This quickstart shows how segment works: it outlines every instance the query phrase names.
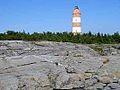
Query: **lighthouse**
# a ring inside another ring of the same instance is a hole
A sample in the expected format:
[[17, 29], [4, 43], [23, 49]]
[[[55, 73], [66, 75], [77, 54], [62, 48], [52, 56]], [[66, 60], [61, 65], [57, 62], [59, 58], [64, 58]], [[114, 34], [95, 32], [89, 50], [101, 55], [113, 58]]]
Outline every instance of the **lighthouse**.
[[76, 35], [81, 33], [81, 14], [78, 6], [75, 6], [72, 16], [72, 31], [73, 35]]

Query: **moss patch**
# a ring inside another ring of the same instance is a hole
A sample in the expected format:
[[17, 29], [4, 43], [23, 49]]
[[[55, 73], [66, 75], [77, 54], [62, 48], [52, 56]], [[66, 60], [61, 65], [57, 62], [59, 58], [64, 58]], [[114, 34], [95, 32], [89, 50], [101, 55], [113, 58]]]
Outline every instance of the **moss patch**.
[[97, 52], [102, 55], [103, 51], [104, 50], [100, 47], [96, 46], [88, 46]]
[[45, 47], [47, 45], [43, 44], [41, 44], [33, 43], [37, 46]]
[[120, 78], [120, 72], [113, 72], [113, 74], [116, 78]]

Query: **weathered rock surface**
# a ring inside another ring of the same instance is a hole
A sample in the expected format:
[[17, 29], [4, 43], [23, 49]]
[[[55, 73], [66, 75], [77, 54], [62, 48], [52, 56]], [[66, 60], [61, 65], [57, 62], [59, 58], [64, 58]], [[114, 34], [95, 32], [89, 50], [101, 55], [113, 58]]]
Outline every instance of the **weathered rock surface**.
[[[109, 54], [105, 54], [108, 56], [102, 56], [97, 52], [92, 49], [86, 45], [59, 42], [49, 42], [47, 41], [35, 42], [15, 41], [0, 41], [0, 90], [49, 90], [58, 89], [79, 90], [110, 90], [114, 89], [119, 90], [120, 86], [120, 62], [119, 45], [115, 45], [111, 47], [117, 51], [117, 54], [111, 54], [111, 50]], [[105, 48], [107, 46], [101, 46]]]

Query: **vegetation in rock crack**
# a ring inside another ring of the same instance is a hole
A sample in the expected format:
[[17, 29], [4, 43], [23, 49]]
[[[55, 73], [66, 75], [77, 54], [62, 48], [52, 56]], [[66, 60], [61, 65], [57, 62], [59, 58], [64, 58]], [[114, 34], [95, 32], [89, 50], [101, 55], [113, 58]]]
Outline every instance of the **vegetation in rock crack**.
[[101, 47], [95, 46], [91, 45], [93, 46], [88, 46], [91, 48], [96, 51], [100, 54], [104, 53], [103, 52], [103, 49]]
[[45, 47], [45, 45], [43, 44], [41, 44], [33, 43], [38, 46]]
[[117, 77], [115, 78], [120, 78], [120, 72], [118, 70], [117, 72], [113, 72], [113, 75]]

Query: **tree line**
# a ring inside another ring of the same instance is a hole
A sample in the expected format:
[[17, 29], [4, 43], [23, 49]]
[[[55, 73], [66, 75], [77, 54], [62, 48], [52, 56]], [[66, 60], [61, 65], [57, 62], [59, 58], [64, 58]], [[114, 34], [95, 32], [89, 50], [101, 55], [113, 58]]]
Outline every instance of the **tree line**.
[[64, 42], [80, 43], [85, 44], [115, 44], [120, 43], [120, 34], [117, 32], [116, 32], [113, 34], [112, 35], [108, 34], [99, 33], [99, 32], [95, 34], [91, 33], [91, 32], [80, 34], [79, 34], [75, 36], [70, 32], [57, 32], [55, 33], [51, 32], [47, 32], [39, 33], [35, 32], [31, 34], [30, 33], [26, 33], [25, 31], [22, 32], [8, 31], [4, 33], [0, 33], [0, 40], [17, 40], [32, 41], [49, 41]]

